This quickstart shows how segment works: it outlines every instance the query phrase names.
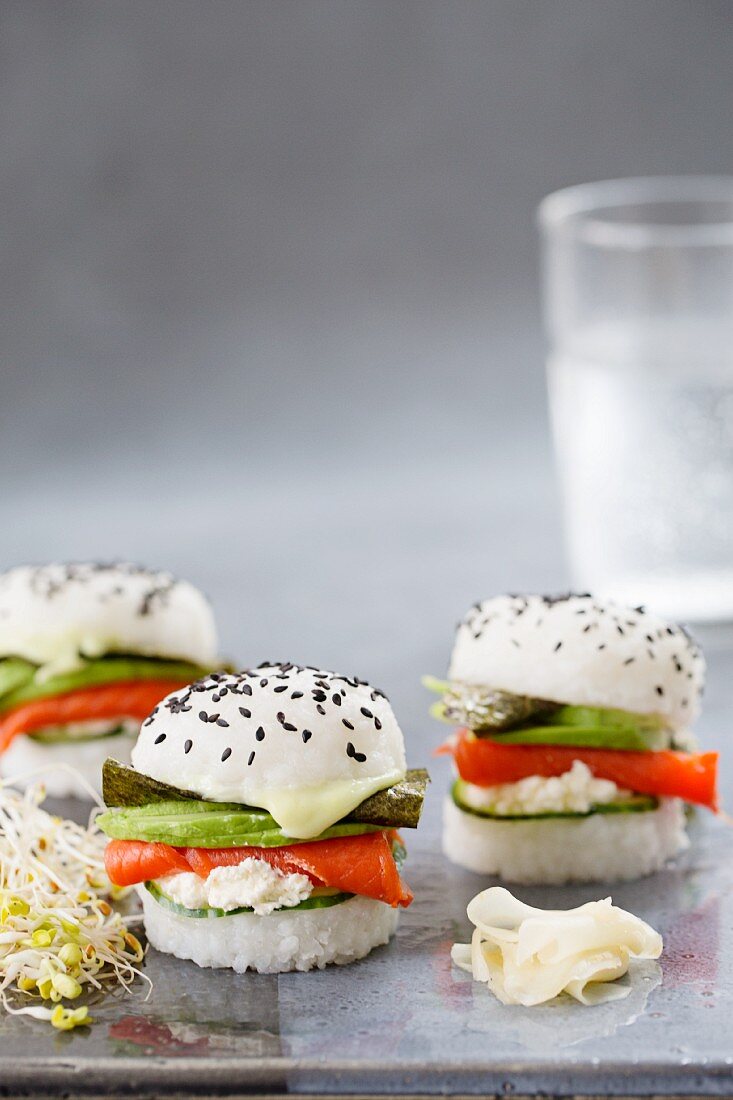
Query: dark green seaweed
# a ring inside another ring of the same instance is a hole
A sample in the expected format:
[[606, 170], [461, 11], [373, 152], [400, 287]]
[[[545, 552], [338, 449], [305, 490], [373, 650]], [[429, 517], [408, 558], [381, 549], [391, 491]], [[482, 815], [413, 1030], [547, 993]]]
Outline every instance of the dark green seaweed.
[[[398, 828], [416, 828], [420, 818], [429, 777], [426, 769], [414, 769], [407, 772], [404, 780], [369, 797], [344, 818], [344, 822]], [[204, 801], [199, 794], [154, 779], [136, 771], [133, 767], [108, 758], [103, 767], [103, 800], [108, 807], [130, 807], [162, 802]], [[238, 808], [245, 810], [257, 809], [242, 804]]]

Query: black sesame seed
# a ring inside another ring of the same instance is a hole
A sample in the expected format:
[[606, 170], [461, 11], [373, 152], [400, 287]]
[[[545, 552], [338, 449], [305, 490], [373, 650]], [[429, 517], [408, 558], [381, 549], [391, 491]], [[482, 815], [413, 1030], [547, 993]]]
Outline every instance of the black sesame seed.
[[382, 730], [382, 723], [379, 718], [375, 716], [374, 721], [375, 728], [378, 730]]
[[184, 753], [188, 754], [191, 750], [193, 743], [191, 739], [187, 739], [184, 744]]
[[221, 761], [223, 762], [227, 760], [231, 756], [232, 752], [231, 746], [224, 749], [224, 750], [221, 756]]
[[252, 694], [252, 689], [251, 685], [245, 682], [241, 686], [241, 692], [246, 695], [251, 696]]
[[316, 707], [317, 712], [323, 716], [326, 712], [322, 705], [319, 702]]
[[351, 730], [355, 729], [354, 728], [353, 724], [348, 720], [346, 719], [342, 719], [342, 722], [344, 726]]
[[163, 742], [166, 738], [166, 734], [164, 733], [160, 733], [155, 739], [154, 744], [159, 744]]
[[265, 732], [262, 726], [259, 726], [255, 733], [255, 737], [257, 741], [262, 741], [265, 736]]
[[273, 689], [275, 694], [276, 693], [281, 693], [287, 690], [287, 685], [278, 685]]
[[625, 666], [627, 666], [633, 663], [634, 663], [635, 659], [634, 657], [629, 657], [631, 658], [628, 658], [623, 662]]
[[207, 712], [203, 711], [200, 711], [198, 716], [200, 720], [204, 722], [208, 722], [208, 720], [209, 716], [208, 716]]
[[250, 754], [247, 762], [249, 767], [250, 766], [251, 766], [255, 758], [255, 752], [253, 749]]
[[296, 691], [291, 694], [291, 699], [295, 699], [302, 698], [304, 693], [300, 691]]
[[349, 741], [346, 746], [346, 753], [348, 757], [353, 758], [356, 751], [353, 743]]
[[616, 628], [618, 633], [623, 636], [625, 635], [624, 629], [620, 626], [622, 625], [617, 624]]
[[313, 699], [318, 702], [324, 702], [327, 698], [326, 693], [321, 690], [313, 691]]
[[283, 725], [285, 721], [285, 717], [284, 712], [278, 712], [276, 716], [278, 721]]
[[222, 727], [227, 727], [230, 725], [229, 724], [226, 720], [222, 718], [218, 718], [216, 722], [217, 726]]
[[[260, 687], [266, 687], [268, 683], [268, 679], [265, 678], [260, 680]], [[251, 694], [251, 689], [248, 693], [246, 694]]]
[[239, 707], [239, 713], [245, 718], [251, 718], [251, 710], [247, 708], [243, 707]]
[[284, 721], [283, 727], [286, 731], [293, 732], [297, 730], [296, 726], [290, 723]]
[[340, 706], [342, 701], [339, 694], [334, 694], [332, 697], [332, 701], [335, 705]]
[[305, 729], [302, 732], [302, 739], [305, 744], [312, 736], [312, 731]]
[[656, 693], [660, 696], [664, 696], [664, 690], [662, 686], [658, 685], [656, 685], [655, 689]]
[[373, 714], [368, 708], [362, 707], [360, 709], [361, 714], [367, 718], [373, 718]]
[[554, 652], [555, 652], [559, 651], [562, 646], [562, 641], [558, 641], [554, 647]]

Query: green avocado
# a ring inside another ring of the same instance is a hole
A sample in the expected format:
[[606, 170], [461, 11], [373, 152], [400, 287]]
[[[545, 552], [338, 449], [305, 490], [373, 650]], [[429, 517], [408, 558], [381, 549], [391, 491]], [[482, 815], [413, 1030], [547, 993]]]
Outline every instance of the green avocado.
[[20, 658], [8, 657], [0, 661], [0, 706], [2, 706], [3, 697], [19, 690], [32, 681], [36, 673], [36, 666]]
[[659, 751], [669, 747], [670, 735], [662, 718], [656, 715], [634, 714], [620, 710], [573, 706], [563, 706], [553, 712], [547, 724], [526, 726], [504, 732], [492, 731], [489, 736], [498, 742], [509, 744], [541, 744], [635, 751]]
[[488, 738], [509, 744], [548, 744], [633, 751], [660, 751], [670, 747], [672, 736], [661, 716], [654, 714], [639, 714], [616, 709], [567, 705], [519, 696], [485, 687], [441, 681], [425, 676], [422, 681], [428, 689], [443, 696], [429, 708], [431, 715], [440, 721], [467, 727], [478, 737]]
[[189, 683], [207, 674], [208, 670], [187, 662], [132, 656], [109, 656], [89, 661], [80, 668], [41, 680], [36, 679], [37, 670], [34, 665], [16, 658], [7, 658], [0, 662], [0, 713], [41, 698], [49, 697], [108, 683], [157, 679]]
[[[152, 881], [147, 881], [144, 885], [147, 890], [161, 906], [179, 915], [191, 918], [222, 918], [239, 914], [253, 912], [252, 907], [239, 907], [232, 910], [226, 910], [209, 906], [193, 909], [186, 908], [173, 900]], [[329, 895], [310, 896], [296, 905], [276, 910], [276, 912], [287, 912], [303, 910], [328, 908], [351, 899], [354, 895], [340, 892]]]
[[658, 806], [658, 799], [644, 795], [634, 795], [628, 799], [594, 806], [586, 813], [566, 812], [556, 812], [533, 814], [500, 815], [471, 806], [460, 797], [466, 784], [459, 779], [454, 782], [451, 792], [454, 803], [463, 812], [485, 819], [500, 821], [517, 821], [559, 819], [576, 819], [588, 817], [595, 813], [602, 814], [634, 813], [657, 810]]
[[[291, 845], [295, 842], [306, 843], [283, 833], [269, 812], [253, 809], [243, 809], [240, 805], [203, 801], [186, 802], [158, 802], [105, 813], [96, 818], [96, 823], [110, 838], [165, 843], [177, 847], [225, 848], [233, 847], [274, 847]], [[330, 827], [312, 841], [380, 831], [379, 826], [356, 823], [343, 822]]]

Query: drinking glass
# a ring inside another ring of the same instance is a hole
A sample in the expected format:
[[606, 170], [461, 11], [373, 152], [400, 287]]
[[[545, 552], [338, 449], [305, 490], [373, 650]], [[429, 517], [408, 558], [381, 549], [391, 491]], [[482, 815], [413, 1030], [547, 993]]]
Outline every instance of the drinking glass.
[[631, 604], [641, 603], [672, 617], [701, 622], [733, 619], [733, 177], [672, 177], [628, 179], [578, 185], [554, 193], [542, 200], [538, 215], [543, 237], [545, 308], [549, 339], [548, 378], [554, 440], [563, 493], [566, 535], [574, 586]]

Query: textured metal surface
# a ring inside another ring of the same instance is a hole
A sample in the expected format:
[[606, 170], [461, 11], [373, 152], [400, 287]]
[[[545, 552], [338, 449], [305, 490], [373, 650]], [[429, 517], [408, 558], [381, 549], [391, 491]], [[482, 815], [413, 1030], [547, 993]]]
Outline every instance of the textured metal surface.
[[[56, 1035], [45, 1025], [19, 1018], [0, 1018], [0, 1094], [215, 1095], [254, 1092], [454, 1094], [651, 1095], [725, 1095], [733, 1092], [733, 956], [733, 867], [728, 826], [700, 814], [692, 824], [693, 847], [674, 867], [640, 882], [614, 887], [614, 901], [649, 920], [665, 937], [662, 967], [650, 963], [636, 971], [628, 999], [589, 1010], [566, 1002], [530, 1010], [504, 1007], [449, 963], [450, 944], [469, 935], [464, 904], [484, 884], [479, 877], [458, 871], [439, 856], [439, 808], [447, 776], [446, 765], [433, 762], [434, 782], [423, 828], [409, 839], [408, 877], [418, 900], [403, 916], [396, 941], [354, 966], [276, 977], [213, 972], [152, 952], [145, 967], [155, 986], [147, 1002], [142, 993], [108, 1000], [93, 1009], [97, 1024], [89, 1030]], [[723, 652], [713, 661], [710, 704], [703, 727], [710, 742], [721, 741], [730, 712], [726, 682], [731, 657]], [[530, 903], [566, 907], [604, 894], [602, 887], [518, 889]]]

